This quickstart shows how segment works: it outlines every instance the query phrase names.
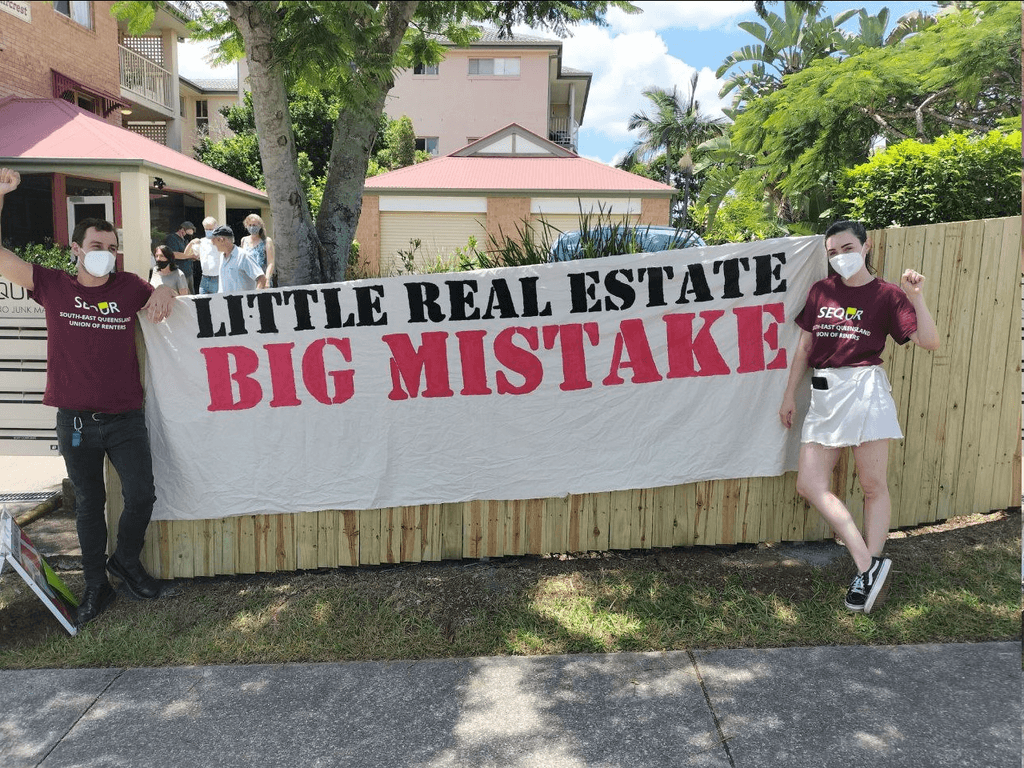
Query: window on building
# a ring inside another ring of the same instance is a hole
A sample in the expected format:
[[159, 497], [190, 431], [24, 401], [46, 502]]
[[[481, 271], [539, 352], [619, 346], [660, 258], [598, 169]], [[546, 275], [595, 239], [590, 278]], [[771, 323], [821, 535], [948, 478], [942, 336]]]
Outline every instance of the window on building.
[[476, 59], [470, 58], [468, 75], [518, 76], [520, 75], [520, 58], [496, 58]]
[[87, 0], [54, 0], [53, 5], [55, 11], [69, 18], [80, 25], [92, 29], [92, 18], [91, 3]]
[[204, 134], [208, 133], [209, 127], [208, 100], [196, 100], [196, 131]]
[[434, 156], [438, 155], [438, 137], [423, 137], [415, 139], [415, 149], [419, 151], [424, 151]]
[[439, 75], [439, 64], [430, 65], [418, 64], [414, 66], [414, 75]]
[[94, 96], [72, 89], [68, 89], [61, 94], [61, 98], [85, 110], [93, 113], [97, 113], [97, 101]]
[[184, 96], [179, 96], [179, 110], [181, 118], [186, 116], [186, 101]]

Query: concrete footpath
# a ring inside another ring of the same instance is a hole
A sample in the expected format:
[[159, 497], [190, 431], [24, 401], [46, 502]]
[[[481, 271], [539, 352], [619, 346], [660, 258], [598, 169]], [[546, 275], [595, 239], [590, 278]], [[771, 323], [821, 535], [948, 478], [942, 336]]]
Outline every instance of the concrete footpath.
[[[536, 767], [666, 768], [673, 765], [742, 768], [1020, 768], [1022, 750], [1021, 643], [872, 647], [868, 646], [528, 657], [498, 657], [421, 661], [80, 670], [0, 671], [0, 768], [138, 767], [155, 768], [343, 766], [347, 768]], [[0, 475], [0, 490], [15, 492], [60, 486], [58, 465], [17, 460]]]
[[351, 768], [474, 766], [628, 767], [853, 768], [1018, 768], [1021, 763], [1021, 648], [1019, 643], [678, 652], [537, 657], [502, 657], [405, 662], [82, 670], [0, 671], [0, 764], [7, 768], [93, 766], [172, 768], [203, 766], [344, 766]]

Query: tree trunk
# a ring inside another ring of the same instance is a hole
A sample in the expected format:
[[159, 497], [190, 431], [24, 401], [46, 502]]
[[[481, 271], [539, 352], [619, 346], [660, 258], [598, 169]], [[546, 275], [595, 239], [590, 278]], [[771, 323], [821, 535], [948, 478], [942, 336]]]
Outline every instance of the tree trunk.
[[321, 279], [327, 283], [344, 279], [349, 253], [360, 215], [364, 181], [379, 117], [383, 112], [387, 95], [394, 83], [391, 64], [418, 5], [416, 1], [387, 3], [383, 31], [376, 41], [375, 49], [367, 52], [367, 57], [385, 65], [381, 69], [389, 73], [385, 80], [368, 78], [364, 85], [365, 101], [342, 108], [334, 128], [330, 164], [316, 225], [318, 240], [322, 244]]
[[294, 134], [288, 106], [288, 94], [283, 71], [273, 55], [272, 43], [277, 25], [277, 16], [261, 11], [261, 4], [228, 0], [226, 6], [243, 39], [249, 71], [249, 89], [252, 93], [255, 123], [267, 192], [273, 214], [273, 232], [276, 254], [276, 272], [280, 284], [289, 285], [316, 283], [324, 280], [322, 248], [313, 224], [298, 168]]

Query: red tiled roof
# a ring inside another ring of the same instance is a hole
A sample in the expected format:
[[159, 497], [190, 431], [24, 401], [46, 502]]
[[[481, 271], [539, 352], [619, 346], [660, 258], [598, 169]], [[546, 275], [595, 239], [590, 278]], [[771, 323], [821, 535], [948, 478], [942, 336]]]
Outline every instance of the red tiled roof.
[[530, 191], [616, 193], [627, 192], [651, 194], [655, 196], [670, 195], [676, 191], [673, 187], [581, 157], [461, 157], [445, 156], [369, 178], [365, 183], [365, 189], [370, 192], [427, 190], [474, 191]]
[[265, 198], [266, 193], [170, 148], [130, 131], [113, 125], [61, 99], [34, 99], [9, 97], [0, 101], [0, 157], [30, 160], [62, 160], [143, 162]]

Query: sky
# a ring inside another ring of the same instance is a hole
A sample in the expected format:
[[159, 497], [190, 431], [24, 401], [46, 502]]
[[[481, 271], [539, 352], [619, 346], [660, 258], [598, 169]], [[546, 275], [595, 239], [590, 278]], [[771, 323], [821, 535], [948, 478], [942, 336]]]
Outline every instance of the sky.
[[[642, 91], [654, 85], [671, 91], [673, 86], [686, 95], [693, 71], [699, 71], [697, 98], [704, 112], [719, 117], [732, 95], [723, 100], [717, 96], [723, 82], [715, 78], [715, 71], [727, 56], [743, 46], [757, 43], [755, 38], [737, 26], [740, 21], [758, 21], [751, 0], [687, 0], [638, 2], [634, 2], [644, 13], [629, 16], [613, 8], [608, 14], [608, 27], [586, 26], [574, 28], [572, 36], [563, 40], [562, 66], [593, 73], [593, 77], [579, 139], [579, 155], [611, 165], [621, 158], [638, 137], [625, 129], [632, 114], [650, 108], [650, 102], [642, 96]], [[844, 10], [865, 8], [873, 15], [886, 6], [890, 11], [890, 30], [900, 16], [915, 9], [934, 14], [938, 7], [932, 2], [826, 2], [826, 13], [834, 15]], [[202, 47], [186, 42], [179, 47], [179, 68], [185, 78], [235, 77], [235, 67], [214, 70], [205, 63]], [[769, 10], [782, 14], [782, 2], [769, 6]], [[843, 27], [856, 29], [856, 17]], [[531, 34], [551, 35], [543, 30]]]

